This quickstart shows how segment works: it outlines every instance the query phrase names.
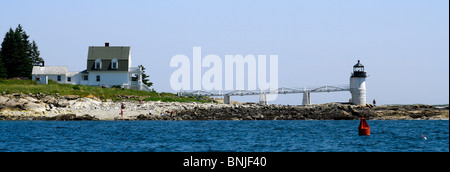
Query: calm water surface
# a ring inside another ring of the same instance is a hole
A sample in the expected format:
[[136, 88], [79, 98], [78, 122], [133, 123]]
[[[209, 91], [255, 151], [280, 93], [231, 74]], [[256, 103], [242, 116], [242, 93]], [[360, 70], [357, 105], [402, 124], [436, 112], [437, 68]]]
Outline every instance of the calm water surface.
[[[410, 152], [434, 151], [449, 152], [449, 120], [400, 120], [386, 121], [368, 120], [371, 130], [371, 136], [358, 136], [358, 129], [359, 121], [355, 120], [349, 121], [0, 121], [0, 152], [11, 151], [41, 152], [66, 151], [110, 151], [181, 152], [213, 151], [252, 152], [315, 152], [319, 151], [344, 152], [362, 151], [391, 152], [391, 151]], [[423, 140], [422, 134], [428, 138]]]

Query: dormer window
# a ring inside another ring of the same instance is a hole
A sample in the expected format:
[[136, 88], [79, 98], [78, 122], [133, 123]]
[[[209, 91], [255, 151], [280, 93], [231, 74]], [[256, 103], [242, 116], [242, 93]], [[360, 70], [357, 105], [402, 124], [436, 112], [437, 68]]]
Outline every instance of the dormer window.
[[111, 69], [118, 69], [118, 60], [115, 58], [111, 60]]
[[102, 63], [100, 59], [97, 59], [95, 62], [95, 69], [99, 70], [100, 68], [101, 70]]

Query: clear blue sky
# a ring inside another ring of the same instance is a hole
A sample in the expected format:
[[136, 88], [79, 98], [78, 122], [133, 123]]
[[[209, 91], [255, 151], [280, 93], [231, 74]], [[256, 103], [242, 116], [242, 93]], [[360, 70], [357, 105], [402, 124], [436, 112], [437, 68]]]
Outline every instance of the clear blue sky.
[[[230, 0], [216, 1], [180, 1], [104, 0], [90, 1], [86, 0], [68, 1], [46, 0], [16, 0], [0, 2], [0, 39], [12, 27], [22, 24], [25, 30], [37, 44], [47, 65], [67, 65], [71, 71], [85, 70], [88, 46], [100, 46], [109, 41], [112, 46], [131, 46], [133, 66], [144, 65], [157, 91], [175, 92], [170, 88], [170, 75], [176, 69], [169, 67], [171, 57], [177, 54], [184, 54], [192, 58], [192, 47], [201, 46], [203, 55], [212, 53], [223, 57], [228, 54], [256, 54], [279, 54], [279, 87], [295, 87], [348, 84], [352, 67], [359, 58], [370, 76], [367, 80], [367, 99], [369, 103], [375, 98], [378, 104], [410, 104], [414, 103], [435, 104], [449, 103], [449, 0], [323, 0], [305, 1], [297, 0], [257, 1]], [[350, 92], [340, 93], [320, 93], [312, 94], [312, 103], [320, 103], [349, 100]], [[275, 103], [286, 104], [301, 104], [302, 95], [281, 95]], [[257, 101], [259, 97], [231, 97], [235, 100], [248, 101]]]

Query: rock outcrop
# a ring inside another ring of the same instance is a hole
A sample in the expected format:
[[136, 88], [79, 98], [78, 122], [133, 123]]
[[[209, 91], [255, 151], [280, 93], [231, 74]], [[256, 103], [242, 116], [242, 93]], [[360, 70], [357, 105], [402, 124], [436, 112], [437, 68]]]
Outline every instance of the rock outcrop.
[[[389, 120], [412, 119], [449, 119], [449, 107], [436, 107], [428, 105], [373, 106], [373, 105], [360, 106], [345, 104], [333, 103], [303, 106], [281, 105], [237, 104], [229, 105], [225, 104], [203, 103], [189, 102], [189, 103], [152, 101], [139, 103], [135, 101], [103, 102], [96, 98], [81, 98], [78, 96], [58, 96], [38, 94], [25, 94], [15, 93], [13, 94], [0, 96], [0, 120], [357, 120], [364, 115], [366, 119]], [[126, 107], [122, 110], [122, 104]]]
[[[437, 108], [427, 105], [423, 105], [420, 107], [408, 105], [394, 106], [380, 106], [376, 107], [370, 106], [359, 106], [344, 104], [330, 103], [326, 104], [303, 106], [269, 105], [265, 106], [261, 105], [241, 106], [243, 105], [234, 105], [229, 107], [213, 108], [195, 108], [186, 110], [176, 111], [174, 116], [169, 114], [167, 118], [173, 120], [202, 120], [357, 120], [364, 115], [366, 119], [387, 120], [410, 119], [449, 119], [449, 108]], [[151, 118], [149, 115], [147, 118]]]

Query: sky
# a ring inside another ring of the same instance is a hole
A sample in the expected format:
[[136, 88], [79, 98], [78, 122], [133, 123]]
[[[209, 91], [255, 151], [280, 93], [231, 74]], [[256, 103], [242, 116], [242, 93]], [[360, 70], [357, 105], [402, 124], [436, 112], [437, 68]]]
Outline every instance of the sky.
[[[86, 0], [68, 1], [46, 0], [15, 0], [13, 1], [0, 1], [0, 39], [11, 28], [21, 24], [31, 39], [36, 41], [46, 66], [68, 66], [70, 71], [81, 71], [86, 69], [86, 60], [89, 46], [103, 46], [106, 41], [112, 46], [130, 46], [133, 66], [144, 65], [156, 91], [177, 92], [170, 87], [170, 76], [177, 68], [170, 68], [170, 60], [174, 55], [183, 54], [192, 59], [194, 47], [201, 47], [202, 55], [215, 54], [224, 60], [225, 55], [278, 55], [278, 86], [302, 88], [308, 86], [338, 85], [349, 84], [349, 79], [353, 66], [360, 60], [369, 76], [366, 81], [368, 103], [376, 98], [377, 104], [449, 104], [449, 0], [316, 0], [312, 1], [300, 0], [255, 1], [247, 0], [220, 0], [216, 1], [200, 0], [185, 1], [181, 0], [148, 1], [138, 0], [102, 0], [90, 1]], [[352, 96], [349, 92], [337, 92], [333, 93], [311, 93], [311, 103], [345, 102]], [[302, 94], [281, 95], [269, 104], [301, 104]], [[230, 97], [238, 101], [258, 101], [258, 96]], [[201, 68], [204, 73], [209, 68]]]

